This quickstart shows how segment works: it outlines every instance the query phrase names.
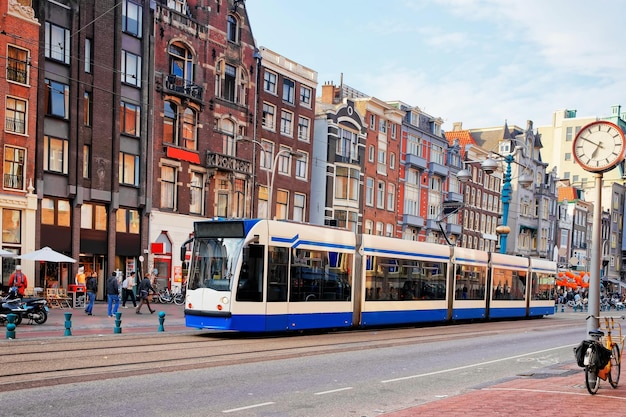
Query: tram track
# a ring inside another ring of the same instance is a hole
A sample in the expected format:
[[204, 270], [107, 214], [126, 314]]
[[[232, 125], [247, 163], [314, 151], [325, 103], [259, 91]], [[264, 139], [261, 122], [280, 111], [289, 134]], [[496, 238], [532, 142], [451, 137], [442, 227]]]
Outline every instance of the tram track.
[[[164, 372], [170, 372], [326, 354], [413, 344], [445, 342], [493, 334], [519, 331], [509, 321], [505, 324], [495, 323], [377, 330], [373, 329], [299, 335], [271, 335], [253, 336], [238, 334], [164, 334], [138, 337], [131, 335], [83, 336], [69, 339], [59, 338], [31, 341], [12, 341], [0, 344], [0, 392], [35, 387]], [[537, 326], [536, 331], [553, 329], [555, 323]], [[562, 322], [562, 326], [571, 326], [571, 323]], [[544, 324], [535, 320], [532, 324]]]

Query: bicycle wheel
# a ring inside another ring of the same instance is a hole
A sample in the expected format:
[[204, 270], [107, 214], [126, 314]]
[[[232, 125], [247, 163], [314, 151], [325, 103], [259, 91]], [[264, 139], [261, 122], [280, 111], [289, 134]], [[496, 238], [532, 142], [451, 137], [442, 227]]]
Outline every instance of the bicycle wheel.
[[589, 393], [593, 395], [597, 393], [600, 383], [600, 379], [595, 368], [596, 367], [586, 366], [585, 369], [585, 381], [586, 387]]
[[611, 351], [612, 351], [610, 362], [610, 367], [611, 365], [610, 371], [608, 376], [609, 382], [613, 388], [617, 388], [619, 381], [620, 377], [621, 365], [621, 361], [620, 350], [618, 345], [614, 344]]
[[184, 297], [182, 293], [178, 293], [174, 295], [173, 299], [175, 304], [178, 305], [183, 305], [185, 300], [184, 301]]

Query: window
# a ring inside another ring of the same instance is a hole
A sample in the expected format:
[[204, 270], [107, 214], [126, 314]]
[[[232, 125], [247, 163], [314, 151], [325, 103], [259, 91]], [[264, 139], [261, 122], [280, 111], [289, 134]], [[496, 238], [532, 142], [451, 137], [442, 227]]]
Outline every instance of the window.
[[364, 234], [366, 234], [371, 235], [373, 232], [373, 221], [371, 220], [366, 220], [364, 223]]
[[92, 40], [89, 38], [85, 38], [84, 53], [84, 69], [85, 73], [91, 73], [92, 71], [92, 63], [93, 59], [92, 54]]
[[376, 235], [378, 236], [382, 236], [383, 234], [383, 226], [384, 226], [382, 222], [376, 222]]
[[132, 86], [141, 87], [141, 57], [130, 52], [122, 50], [121, 61], [121, 81]]
[[275, 130], [275, 114], [276, 108], [272, 105], [267, 103], [263, 103], [262, 125], [266, 129], [271, 130]]
[[235, 156], [236, 151], [235, 142], [235, 124], [230, 120], [223, 120], [220, 125], [220, 129], [222, 133], [223, 147], [223, 153], [230, 156]]
[[196, 112], [189, 108], [186, 108], [182, 116], [182, 136], [183, 143], [180, 144], [187, 149], [192, 150], [196, 150], [197, 124], [197, 119]]
[[396, 139], [397, 125], [395, 124], [391, 124], [391, 137], [392, 139]]
[[170, 75], [174, 77], [172, 81], [176, 90], [179, 91], [184, 91], [184, 88], [193, 83], [194, 78], [193, 67], [193, 56], [190, 50], [186, 46], [181, 43], [174, 43], [168, 46], [168, 52], [170, 63]]
[[70, 227], [70, 204], [68, 200], [60, 200], [45, 198], [43, 198], [41, 204], [41, 223], [45, 225], [54, 225], [66, 227]]
[[161, 166], [161, 208], [166, 209], [172, 210], [176, 210], [176, 192], [177, 170], [175, 167], [165, 166]]
[[268, 170], [272, 169], [273, 156], [274, 152], [274, 143], [266, 141], [262, 141], [262, 149], [260, 155], [260, 162], [259, 160], [260, 167]]
[[90, 145], [83, 145], [83, 161], [82, 172], [83, 178], [87, 179], [91, 177], [91, 166], [90, 162], [91, 158], [91, 149]]
[[366, 189], [365, 204], [369, 206], [373, 206], [374, 204], [374, 179], [370, 177], [369, 176], [366, 180]]
[[564, 155], [565, 162], [566, 161], [571, 161], [572, 159], [572, 154], [568, 152], [567, 151]]
[[177, 144], [178, 140], [178, 119], [177, 106], [174, 102], [166, 101], [164, 103], [164, 115], [163, 138], [163, 142]]
[[294, 202], [293, 219], [294, 221], [303, 222], [305, 221], [306, 198], [306, 194], [294, 193]]
[[265, 70], [264, 75], [264, 90], [271, 93], [275, 95], [277, 92], [277, 75], [267, 70]]
[[13, 146], [4, 146], [3, 188], [7, 189], [24, 190], [24, 175], [25, 149], [12, 147]]
[[122, 152], [120, 152], [119, 157], [119, 180], [120, 184], [135, 186], [139, 186], [139, 156]]
[[93, 107], [92, 105], [93, 101], [92, 96], [92, 92], [85, 91], [83, 101], [83, 122], [85, 126], [92, 126], [93, 114]]
[[311, 102], [312, 90], [309, 88], [305, 86], [301, 86], [300, 89], [300, 103], [304, 106], [310, 108], [311, 106]]
[[68, 174], [68, 141], [64, 139], [48, 136], [44, 136], [44, 170], [46, 171], [64, 174]]
[[238, 22], [236, 18], [232, 15], [228, 15], [227, 20], [227, 39], [229, 42], [238, 43], [238, 34], [239, 36]]
[[368, 151], [368, 162], [374, 162], [374, 159], [375, 149], [373, 145], [370, 145]]
[[190, 191], [190, 207], [189, 209], [190, 213], [204, 215], [204, 174], [197, 172], [191, 172]]
[[22, 134], [26, 134], [26, 116], [27, 108], [26, 110], [27, 103], [26, 101], [11, 97], [6, 97], [5, 131]]
[[354, 211], [340, 210], [335, 210], [335, 218], [337, 221], [337, 227], [344, 228], [351, 231], [356, 232], [356, 228], [358, 219], [358, 213]]
[[393, 234], [393, 225], [391, 224], [387, 224], [385, 225], [386, 229], [385, 236], [390, 237], [394, 237]]
[[225, 73], [223, 83], [223, 88], [221, 97], [226, 100], [231, 102], [235, 102], [236, 79], [237, 75], [236, 67], [235, 67], [226, 63], [225, 68]]
[[116, 231], [122, 233], [139, 234], [140, 226], [140, 219], [139, 212], [136, 210], [120, 208], [116, 212]]
[[275, 203], [276, 210], [276, 214], [275, 218], [280, 220], [283, 219], [287, 219], [288, 208], [289, 192], [285, 190], [278, 190], [276, 197], [276, 205]]
[[379, 119], [379, 132], [384, 133], [388, 132], [387, 131], [387, 124], [386, 120], [381, 119], [380, 121]]
[[70, 31], [66, 29], [49, 22], [45, 22], [45, 57], [68, 64], [70, 63]]
[[237, 178], [234, 182], [233, 190], [234, 192], [233, 194], [235, 217], [240, 218], [246, 217], [245, 216], [246, 205], [245, 200], [245, 180]]
[[377, 184], [376, 203], [377, 208], [384, 208], [385, 200], [385, 183], [381, 181], [380, 180]]
[[81, 207], [81, 229], [90, 229], [104, 231], [108, 230], [108, 223], [106, 207], [103, 205], [99, 205], [88, 203], [84, 203]]
[[338, 199], [345, 199], [354, 201], [358, 201], [358, 186], [360, 174], [358, 170], [339, 166], [336, 171], [335, 197]]
[[260, 186], [258, 196], [257, 195], [258, 200], [258, 204], [257, 208], [259, 217], [266, 218], [269, 216], [268, 211], [268, 188], [265, 186]]
[[228, 194], [226, 193], [221, 192], [217, 194], [217, 205], [216, 212], [217, 216], [222, 217], [229, 217], [228, 212]]
[[390, 153], [390, 158], [389, 165], [390, 169], [395, 169], [395, 165], [396, 157], [395, 153]]
[[7, 74], [6, 78], [8, 81], [12, 81], [24, 84], [28, 84], [28, 73], [29, 51], [8, 44], [7, 69]]
[[22, 242], [21, 236], [22, 218], [20, 210], [10, 209], [2, 209], [2, 243], [19, 244]]
[[279, 173], [287, 176], [291, 175], [291, 149], [285, 147], [281, 147], [278, 154], [277, 169]]
[[69, 86], [62, 83], [46, 79], [45, 82], [45, 96], [44, 107], [47, 115], [59, 117], [66, 119], [69, 118]]
[[298, 139], [304, 141], [309, 142], [310, 140], [310, 132], [309, 128], [310, 124], [310, 120], [307, 118], [300, 116], [299, 115], [298, 130]]
[[121, 133], [131, 136], [138, 137], [140, 132], [139, 130], [140, 122], [140, 106], [122, 101], [120, 108], [120, 127]]
[[122, 30], [126, 33], [140, 38], [142, 34], [142, 6], [130, 0], [124, 0], [122, 6]]
[[339, 140], [337, 141], [337, 145], [336, 154], [342, 157], [346, 160], [356, 159], [357, 153], [356, 147], [357, 141], [357, 134], [351, 131], [341, 128], [340, 128], [338, 133], [339, 135]]
[[370, 129], [374, 130], [376, 127], [376, 116], [374, 114], [370, 114], [370, 121], [369, 125]]
[[391, 183], [390, 182], [387, 186], [387, 210], [392, 211], [394, 211], [395, 207], [395, 185]]
[[571, 126], [566, 128], [566, 142], [571, 142], [573, 139], [573, 126], [572, 128]]
[[289, 79], [284, 79], [283, 82], [283, 93], [282, 97], [283, 101], [292, 104], [294, 104], [294, 95], [295, 85], [294, 81], [293, 81]]
[[295, 167], [296, 165], [295, 176], [296, 178], [305, 180], [307, 179], [308, 163], [308, 155], [304, 153], [300, 152], [301, 157], [295, 158]]
[[282, 111], [281, 112], [281, 123], [280, 132], [285, 135], [292, 136], [293, 124], [293, 113], [284, 110]]
[[437, 163], [438, 164], [443, 165], [445, 164], [444, 151], [442, 146], [434, 144], [432, 144], [431, 149], [431, 162]]

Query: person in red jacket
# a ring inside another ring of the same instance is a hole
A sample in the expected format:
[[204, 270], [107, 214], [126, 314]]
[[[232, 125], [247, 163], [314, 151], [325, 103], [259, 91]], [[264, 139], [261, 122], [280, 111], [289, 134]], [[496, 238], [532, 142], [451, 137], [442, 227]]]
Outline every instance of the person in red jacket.
[[24, 296], [28, 283], [26, 275], [22, 273], [21, 269], [21, 265], [17, 265], [15, 268], [15, 272], [11, 274], [9, 281], [9, 287], [16, 286], [18, 294], [22, 297]]

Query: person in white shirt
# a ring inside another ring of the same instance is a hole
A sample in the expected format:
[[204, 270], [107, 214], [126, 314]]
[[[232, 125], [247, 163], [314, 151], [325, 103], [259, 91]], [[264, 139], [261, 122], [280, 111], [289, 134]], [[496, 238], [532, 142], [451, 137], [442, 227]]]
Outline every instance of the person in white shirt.
[[122, 283], [122, 307], [126, 309], [126, 301], [130, 298], [132, 301], [135, 308], [137, 307], [136, 298], [134, 292], [134, 288], [136, 285], [135, 276], [135, 272], [131, 272]]

